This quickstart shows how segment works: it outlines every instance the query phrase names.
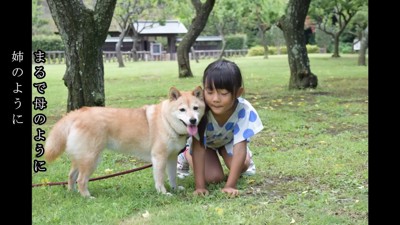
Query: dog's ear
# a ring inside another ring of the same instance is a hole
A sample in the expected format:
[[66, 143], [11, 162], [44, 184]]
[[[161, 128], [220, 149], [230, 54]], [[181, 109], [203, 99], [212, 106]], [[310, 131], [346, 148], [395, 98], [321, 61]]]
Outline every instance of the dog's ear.
[[197, 86], [193, 91], [193, 95], [198, 98], [202, 100], [203, 100], [203, 91], [201, 87], [202, 86]]
[[181, 94], [179, 90], [174, 87], [171, 87], [169, 93], [169, 98], [171, 101], [176, 100], [181, 96]]

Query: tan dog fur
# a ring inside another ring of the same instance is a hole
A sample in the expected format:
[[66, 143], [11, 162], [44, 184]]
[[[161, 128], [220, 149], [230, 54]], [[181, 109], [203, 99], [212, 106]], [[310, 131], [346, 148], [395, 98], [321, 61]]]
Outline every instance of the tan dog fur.
[[[89, 197], [88, 182], [90, 177], [95, 170], [102, 152], [105, 148], [128, 154], [132, 154], [144, 160], [152, 162], [155, 187], [158, 192], [167, 193], [164, 183], [165, 171], [167, 171], [169, 182], [172, 189], [176, 189], [176, 174], [177, 156], [180, 150], [184, 148], [189, 132], [196, 133], [198, 124], [204, 113], [205, 107], [202, 90], [200, 86], [191, 91], [180, 91], [172, 86], [169, 92], [169, 99], [165, 100], [158, 104], [148, 105], [138, 108], [83, 107], [69, 113], [57, 122], [49, 134], [45, 146], [45, 159], [49, 162], [54, 161], [65, 149], [71, 160], [71, 168], [68, 181], [68, 189], [73, 190], [77, 182], [79, 191], [82, 196]], [[186, 126], [191, 124], [190, 129]]]

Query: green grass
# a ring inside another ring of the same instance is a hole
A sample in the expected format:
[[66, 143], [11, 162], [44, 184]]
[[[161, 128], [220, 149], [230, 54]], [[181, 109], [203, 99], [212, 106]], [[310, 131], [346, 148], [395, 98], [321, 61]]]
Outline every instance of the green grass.
[[[368, 224], [368, 67], [357, 66], [357, 55], [344, 55], [339, 59], [334, 59], [327, 55], [310, 55], [311, 70], [318, 76], [319, 84], [315, 90], [288, 91], [289, 75], [287, 56], [271, 56], [267, 61], [260, 57], [232, 58], [240, 67], [245, 80], [245, 96], [257, 109], [264, 124], [264, 129], [250, 143], [258, 173], [254, 176], [241, 178], [238, 183], [241, 194], [238, 198], [230, 198], [219, 192], [224, 183], [209, 186], [210, 195], [203, 197], [193, 196], [194, 186], [193, 175], [177, 182], [186, 189], [167, 196], [156, 193], [151, 169], [89, 183], [89, 190], [96, 199], [84, 199], [76, 192], [69, 192], [62, 185], [32, 188], [32, 224], [209, 224], [345, 224]], [[178, 79], [177, 62], [148, 62], [126, 63], [126, 68], [118, 68], [116, 63], [105, 63], [106, 105], [114, 107], [136, 107], [146, 104], [157, 103], [166, 97], [170, 86], [190, 90], [201, 83], [202, 73], [211, 60], [201, 60], [200, 63], [191, 62], [194, 78]], [[45, 65], [47, 87], [45, 96], [49, 106], [44, 112], [49, 120], [41, 128], [47, 131], [66, 111], [67, 91], [62, 80], [66, 65]], [[119, 172], [147, 164], [132, 157], [106, 151], [93, 177], [106, 175], [108, 169]], [[67, 181], [70, 163], [65, 154], [52, 164], [46, 164], [47, 172], [32, 173], [33, 183]], [[33, 97], [39, 95], [34, 89]], [[33, 126], [33, 136], [37, 127]], [[36, 153], [33, 148], [32, 158]]]

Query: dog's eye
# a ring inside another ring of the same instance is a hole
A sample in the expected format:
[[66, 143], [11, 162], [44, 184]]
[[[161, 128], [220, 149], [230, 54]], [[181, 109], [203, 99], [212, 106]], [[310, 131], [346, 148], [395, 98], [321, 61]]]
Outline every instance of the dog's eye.
[[181, 112], [185, 112], [185, 110], [186, 109], [182, 108], [178, 110]]
[[194, 106], [193, 109], [194, 110], [198, 110], [199, 107], [198, 106]]

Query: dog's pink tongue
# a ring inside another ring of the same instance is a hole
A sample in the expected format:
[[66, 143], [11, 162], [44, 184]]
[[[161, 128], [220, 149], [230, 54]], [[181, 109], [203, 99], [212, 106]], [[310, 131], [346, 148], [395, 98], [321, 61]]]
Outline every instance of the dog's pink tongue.
[[193, 125], [189, 125], [188, 127], [187, 125], [187, 131], [190, 136], [192, 136], [196, 135], [196, 134], [198, 130], [197, 126]]

